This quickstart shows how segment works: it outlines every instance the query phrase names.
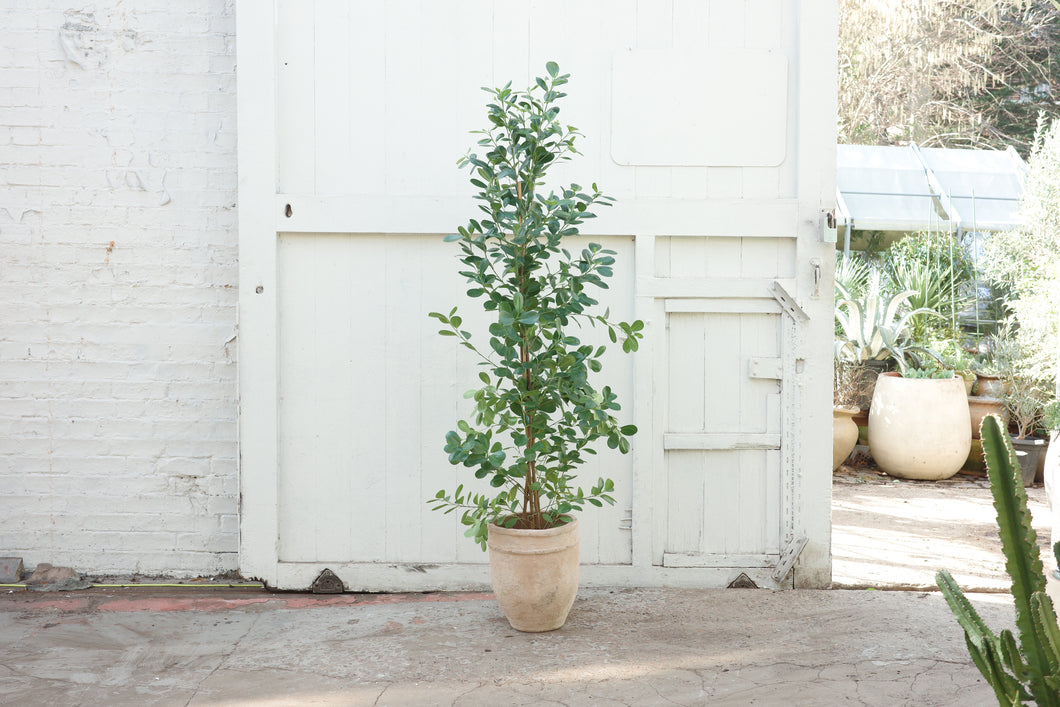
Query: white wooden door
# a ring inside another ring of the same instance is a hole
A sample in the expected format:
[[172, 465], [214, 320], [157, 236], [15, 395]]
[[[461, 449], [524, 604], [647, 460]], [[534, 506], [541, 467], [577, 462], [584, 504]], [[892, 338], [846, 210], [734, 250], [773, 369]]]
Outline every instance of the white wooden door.
[[582, 232], [620, 253], [606, 302], [619, 317], [644, 319], [647, 337], [638, 355], [611, 354], [603, 372], [624, 403], [623, 420], [639, 425], [631, 456], [604, 452], [583, 474], [615, 479], [618, 504], [582, 515], [583, 584], [724, 586], [743, 573], [760, 586], [826, 586], [829, 580], [829, 407], [832, 245], [823, 241], [822, 217], [834, 195], [834, 7], [782, 0], [537, 2], [391, 0], [239, 1], [239, 21], [241, 570], [280, 588], [303, 588], [328, 567], [352, 590], [454, 589], [486, 586], [485, 556], [465, 538], [455, 518], [429, 512], [424, 500], [466, 478], [440, 451], [445, 432], [469, 411], [461, 394], [475, 385], [477, 367], [425, 315], [459, 305], [470, 326], [487, 321], [464, 297], [453, 248], [440, 240], [477, 213], [467, 177], [454, 166], [484, 122], [485, 85], [529, 85], [551, 59], [573, 75], [563, 114], [584, 133], [581, 158], [557, 167], [554, 184], [596, 182], [618, 201]]
[[775, 568], [785, 544], [795, 541], [790, 502], [784, 497], [785, 479], [783, 417], [786, 379], [792, 376], [788, 330], [796, 321], [772, 295], [774, 283], [793, 280], [795, 240], [767, 238], [671, 238], [658, 240], [657, 275], [672, 282], [695, 281], [709, 297], [663, 298], [665, 352], [661, 362], [663, 386], [659, 413], [663, 420], [663, 471], [658, 481], [666, 523], [660, 537], [664, 567]]

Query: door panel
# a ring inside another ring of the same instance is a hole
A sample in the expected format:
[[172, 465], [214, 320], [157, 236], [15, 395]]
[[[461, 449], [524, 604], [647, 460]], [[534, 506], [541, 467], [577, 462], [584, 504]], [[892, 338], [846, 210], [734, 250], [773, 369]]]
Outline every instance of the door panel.
[[[475, 480], [468, 469], [450, 466], [442, 449], [446, 432], [471, 413], [471, 403], [463, 398], [464, 391], [478, 385], [479, 359], [449, 338], [437, 335], [438, 325], [427, 312], [458, 305], [466, 325], [480, 342], [490, 321], [477, 302], [464, 297], [465, 283], [455, 271], [456, 246], [436, 237], [384, 235], [282, 234], [278, 246], [279, 468], [279, 557], [282, 562], [376, 563], [485, 562], [485, 555], [464, 537], [457, 515], [432, 512], [425, 503], [439, 488], [474, 487]], [[616, 506], [582, 516], [582, 561], [629, 564], [632, 543], [626, 518], [631, 504], [632, 460], [604, 448], [579, 473], [586, 488], [602, 475], [616, 480]], [[598, 239], [618, 252], [619, 264], [606, 302], [618, 316], [628, 316], [632, 305], [632, 241], [628, 239]], [[632, 419], [632, 359], [613, 349], [604, 358], [606, 377], [628, 408], [623, 417]], [[607, 343], [603, 330], [574, 328], [571, 333], [595, 344]]]

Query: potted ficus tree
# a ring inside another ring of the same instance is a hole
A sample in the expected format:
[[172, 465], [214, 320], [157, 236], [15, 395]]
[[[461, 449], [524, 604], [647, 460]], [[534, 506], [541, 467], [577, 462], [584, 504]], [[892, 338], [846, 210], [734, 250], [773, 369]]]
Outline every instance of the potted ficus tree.
[[494, 317], [485, 343], [474, 342], [455, 306], [447, 313], [430, 313], [445, 326], [439, 333], [451, 337], [481, 358], [480, 387], [467, 393], [474, 401], [474, 414], [446, 435], [445, 450], [452, 464], [470, 468], [478, 482], [439, 492], [429, 502], [436, 511], [459, 512], [468, 536], [490, 551], [491, 579], [499, 604], [513, 627], [525, 631], [547, 631], [562, 627], [577, 592], [579, 555], [575, 515], [586, 505], [614, 504], [612, 480], [600, 477], [588, 490], [577, 485], [576, 472], [599, 439], [626, 454], [635, 426], [620, 424], [613, 414], [621, 408], [610, 386], [595, 387], [591, 378], [601, 371], [605, 348], [581, 341], [580, 327], [601, 325], [626, 353], [637, 350], [643, 322], [613, 322], [608, 310], [600, 311], [593, 290], [605, 289], [615, 263], [614, 252], [591, 242], [570, 251], [566, 245], [595, 206], [612, 202], [593, 185], [590, 192], [575, 184], [548, 191], [544, 181], [550, 167], [574, 154], [577, 130], [559, 120], [558, 102], [570, 77], [549, 61], [546, 74], [527, 90], [489, 89], [488, 128], [474, 132], [482, 137], [459, 164], [469, 169], [483, 216], [445, 239], [459, 244], [461, 272], [470, 285], [466, 293]]

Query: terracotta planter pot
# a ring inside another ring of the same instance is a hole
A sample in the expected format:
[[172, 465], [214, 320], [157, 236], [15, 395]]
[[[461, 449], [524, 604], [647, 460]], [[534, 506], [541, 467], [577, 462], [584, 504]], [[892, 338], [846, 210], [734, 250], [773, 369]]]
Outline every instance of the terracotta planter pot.
[[949, 379], [906, 379], [895, 373], [884, 373], [878, 379], [869, 418], [869, 442], [871, 454], [882, 470], [893, 476], [910, 479], [935, 480], [949, 478], [958, 472], [968, 457], [971, 445], [971, 420], [963, 380], [956, 376]]
[[967, 398], [970, 414], [970, 421], [973, 439], [979, 439], [981, 422], [986, 415], [991, 414], [995, 414], [999, 416], [1002, 421], [1002, 426], [1007, 428], [1007, 415], [1002, 400], [995, 398], [979, 396], [971, 396]]
[[857, 407], [843, 406], [833, 406], [833, 472], [848, 458], [858, 441], [859, 429], [853, 418], [861, 410]]
[[568, 524], [545, 530], [506, 529], [493, 524], [488, 525], [488, 541], [491, 580], [496, 599], [513, 629], [525, 632], [544, 632], [560, 628], [564, 623], [577, 593], [579, 581], [579, 540], [577, 520], [573, 518]]
[[975, 395], [980, 397], [997, 398], [1001, 398], [1003, 391], [1003, 381], [999, 376], [991, 375], [977, 374], [977, 379], [975, 389]]

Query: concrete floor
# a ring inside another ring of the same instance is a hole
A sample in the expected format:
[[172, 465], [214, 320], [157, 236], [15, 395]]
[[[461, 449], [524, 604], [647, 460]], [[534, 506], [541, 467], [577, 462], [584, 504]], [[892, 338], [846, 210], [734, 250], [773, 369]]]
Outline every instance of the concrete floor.
[[[869, 472], [854, 472], [834, 476], [832, 507], [832, 579], [834, 588], [878, 588], [935, 591], [934, 573], [941, 568], [947, 568], [965, 591], [1008, 592], [1010, 585], [997, 529], [996, 514], [987, 480], [961, 475], [942, 482], [901, 482]], [[1040, 486], [1027, 489], [1029, 506], [1043, 561], [1052, 568], [1056, 565], [1049, 546], [1051, 522], [1045, 490]]]
[[[938, 593], [859, 591], [675, 590], [582, 590], [565, 628], [546, 634], [523, 634], [510, 629], [490, 596], [473, 594], [311, 596], [230, 590], [92, 590], [66, 594], [10, 593], [0, 598], [0, 704], [42, 705], [277, 705], [300, 704], [394, 705], [991, 705], [994, 695], [968, 659], [960, 630]], [[1012, 609], [1004, 595], [975, 595], [974, 601], [990, 626], [1010, 626]]]
[[[1000, 592], [969, 595], [991, 628], [1012, 627], [1012, 609], [987, 489], [981, 485], [878, 483], [855, 477], [835, 486], [833, 553], [836, 582], [856, 589], [824, 591], [710, 590], [582, 590], [564, 629], [546, 634], [523, 634], [510, 629], [491, 596], [483, 594], [363, 595], [316, 596], [235, 589], [98, 589], [61, 593], [9, 591], [0, 595], [0, 704], [51, 705], [705, 705], [993, 705], [993, 694], [969, 659], [961, 631], [938, 592], [878, 590], [932, 587], [935, 568], [947, 567], [965, 587]], [[1041, 532], [1043, 500], [1032, 493], [1032, 513]]]

